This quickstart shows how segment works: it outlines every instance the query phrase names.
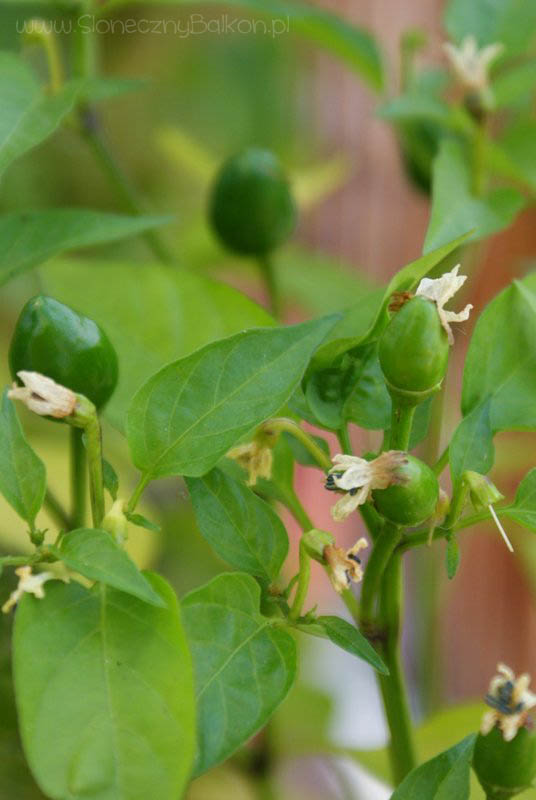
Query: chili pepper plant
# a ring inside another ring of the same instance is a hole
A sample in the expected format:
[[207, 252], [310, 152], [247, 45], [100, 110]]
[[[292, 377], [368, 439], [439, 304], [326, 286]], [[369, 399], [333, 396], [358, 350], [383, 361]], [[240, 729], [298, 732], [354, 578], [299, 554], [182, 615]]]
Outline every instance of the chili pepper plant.
[[[97, 108], [99, 101], [132, 88], [97, 71], [97, 34], [75, 28], [63, 49], [45, 14], [18, 38], [45, 56], [49, 82], [41, 85], [22, 54], [0, 53], [0, 95], [7, 119], [0, 131], [0, 170], [63, 126], [85, 143], [117, 192], [119, 212], [53, 208], [7, 212], [0, 217], [0, 274], [2, 282], [39, 267], [39, 285], [20, 302], [3, 361], [11, 374], [0, 405], [0, 491], [27, 526], [28, 546], [0, 555], [5, 622], [12, 619], [12, 675], [2, 690], [15, 694], [18, 734], [36, 788], [22, 766], [8, 788], [9, 795], [69, 800], [179, 800], [205, 773], [228, 761], [260, 777], [259, 797], [277, 797], [270, 775], [270, 722], [296, 681], [298, 653], [309, 636], [326, 640], [373, 668], [385, 711], [394, 800], [482, 797], [469, 780], [473, 772], [488, 800], [505, 800], [529, 789], [536, 777], [536, 738], [529, 715], [536, 702], [528, 677], [500, 663], [495, 676], [482, 676], [482, 723], [449, 732], [449, 746], [426, 761], [418, 754], [400, 647], [404, 626], [404, 567], [410, 551], [443, 552], [448, 578], [455, 581], [463, 537], [477, 522], [493, 519], [504, 542], [504, 558], [511, 558], [510, 523], [536, 531], [536, 468], [530, 469], [511, 496], [487, 477], [494, 463], [494, 437], [498, 432], [536, 429], [536, 272], [509, 283], [477, 316], [469, 300], [481, 241], [507, 226], [534, 195], [533, 174], [524, 169], [527, 141], [519, 132], [535, 130], [530, 101], [536, 86], [525, 17], [515, 16], [519, 3], [475, 4], [473, 16], [454, 0], [445, 13], [451, 73], [419, 69], [415, 56], [425, 43], [419, 31], [408, 32], [402, 42], [402, 93], [388, 98], [380, 46], [369, 33], [311, 5], [244, 3], [267, 18], [285, 12], [300, 34], [333, 51], [380, 97], [379, 112], [394, 129], [410, 179], [431, 196], [431, 216], [422, 255], [393, 271], [390, 281], [295, 324], [286, 324], [282, 262], [304, 202], [291, 172], [274, 153], [258, 146], [243, 148], [210, 173], [204, 213], [220, 252], [256, 265], [270, 301], [270, 314], [235, 289], [184, 267], [160, 229], [169, 218], [147, 214], [105, 141]], [[166, 477], [188, 494], [198, 533], [228, 568], [182, 596], [159, 572], [141, 570], [125, 546], [134, 527], [155, 538], [160, 526], [158, 485]], [[57, 260], [62, 252], [139, 236], [159, 263]], [[70, 464], [70, 502], [53, 493], [53, 474], [32, 445], [36, 425], [71, 445], [61, 457]], [[318, 489], [331, 503], [332, 525], [321, 530], [294, 482], [298, 462], [315, 470]], [[310, 588], [312, 562], [320, 565], [337, 614], [319, 613]], [[446, 384], [451, 353], [470, 332], [460, 397]], [[282, 511], [291, 514], [301, 529], [295, 570]], [[134, 486], [115, 463], [117, 436], [127, 443]], [[104, 18], [117, 3], [83, 3], [76, 9]], [[374, 432], [372, 449], [353, 451], [357, 428]], [[340, 522], [355, 523], [355, 544], [343, 547]], [[461, 410], [454, 430], [443, 424], [443, 412], [452, 403]], [[18, 753], [17, 733], [10, 729], [9, 752]], [[360, 694], [347, 698], [359, 715]], [[55, 524], [41, 525], [43, 508]], [[153, 333], [171, 321], [164, 337]], [[444, 449], [435, 450], [442, 429]]]

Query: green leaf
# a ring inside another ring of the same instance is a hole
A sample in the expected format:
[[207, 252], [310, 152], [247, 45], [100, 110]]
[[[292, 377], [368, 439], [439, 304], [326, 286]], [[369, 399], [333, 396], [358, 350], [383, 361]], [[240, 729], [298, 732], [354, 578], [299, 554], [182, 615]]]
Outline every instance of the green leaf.
[[99, 586], [90, 591], [76, 583], [48, 582], [44, 600], [25, 595], [16, 612], [14, 639], [14, 674], [21, 735], [28, 763], [40, 787], [51, 800], [71, 798], [138, 800], [152, 795], [160, 800], [176, 800], [181, 796], [189, 779], [195, 748], [195, 715], [192, 666], [173, 590], [160, 578], [152, 575], [150, 581], [162, 599], [164, 608], [153, 607], [125, 593]]
[[524, 51], [533, 39], [536, 26], [536, 8], [532, 0], [470, 0], [450, 0], [446, 8], [445, 25], [451, 39], [457, 42], [470, 35], [475, 37], [480, 47], [497, 42], [504, 44], [508, 56]]
[[43, 503], [46, 489], [46, 470], [44, 464], [27, 442], [12, 402], [7, 395], [7, 388], [2, 395], [0, 414], [0, 491], [19, 515], [33, 528], [36, 516]]
[[477, 406], [463, 419], [454, 432], [449, 448], [449, 460], [452, 474], [454, 481], [458, 481], [466, 470], [472, 470], [485, 475], [493, 466], [494, 458], [493, 431], [490, 422], [490, 400], [488, 399]]
[[113, 466], [104, 458], [102, 463], [103, 469], [103, 481], [105, 489], [107, 490], [114, 501], [116, 500], [119, 488], [119, 478]]
[[138, 91], [147, 87], [147, 80], [142, 78], [107, 77], [98, 77], [85, 79], [81, 82], [80, 97], [89, 103], [98, 103], [129, 93]]
[[136, 526], [141, 527], [154, 533], [158, 533], [161, 531], [161, 527], [157, 524], [148, 519], [142, 515], [138, 513], [134, 513], [126, 512], [125, 515], [130, 522]]
[[0, 124], [0, 175], [16, 159], [41, 142], [54, 132], [60, 123], [73, 108], [79, 87], [75, 84], [68, 84], [53, 95], [48, 95], [37, 82], [27, 65], [20, 58], [10, 53], [0, 51], [0, 94], [2, 109]]
[[189, 356], [165, 367], [148, 381], [134, 397], [127, 418], [127, 435], [134, 463], [142, 472], [154, 478], [176, 474], [196, 477], [208, 472], [227, 451], [247, 432], [279, 410], [289, 398], [303, 374], [311, 356], [335, 322], [335, 315], [284, 328], [250, 330], [206, 346]]
[[536, 531], [536, 468], [532, 468], [527, 474], [520, 483], [517, 489], [513, 505], [506, 508], [502, 509], [502, 513], [506, 514], [522, 525], [531, 530]]
[[200, 531], [220, 557], [236, 568], [269, 582], [276, 579], [287, 555], [289, 545], [286, 530], [277, 513], [264, 501], [258, 497], [247, 487], [215, 468], [202, 478], [187, 478], [187, 484]]
[[474, 196], [471, 191], [471, 178], [469, 162], [462, 145], [456, 141], [448, 139], [441, 142], [439, 152], [434, 162], [433, 173], [433, 195], [431, 215], [425, 241], [424, 252], [429, 253], [459, 235], [470, 232], [467, 240], [472, 241], [491, 235], [507, 227], [524, 205], [524, 198], [518, 191], [508, 188], [495, 189], [484, 198]]
[[479, 318], [473, 333], [464, 368], [462, 400], [462, 411], [465, 416], [478, 405], [490, 397], [490, 423], [493, 431], [514, 430], [532, 430], [536, 428], [536, 354], [534, 350], [534, 342], [536, 338], [536, 295], [528, 288], [528, 284], [516, 281], [491, 301]]
[[332, 329], [322, 347], [315, 353], [313, 364], [315, 368], [333, 365], [334, 360], [340, 357], [346, 352], [375, 340], [379, 337], [389, 321], [388, 306], [394, 293], [414, 290], [422, 278], [435, 268], [467, 239], [468, 234], [464, 233], [446, 244], [408, 264], [395, 274], [385, 289], [376, 290], [360, 299], [356, 305], [345, 312], [342, 318]]
[[522, 117], [508, 127], [502, 134], [497, 145], [515, 168], [518, 178], [530, 187], [534, 194], [536, 190], [536, 121], [530, 118]]
[[33, 267], [62, 252], [101, 244], [136, 235], [170, 221], [170, 217], [145, 216], [133, 217], [81, 209], [52, 209], [43, 211], [10, 213], [0, 216], [0, 286], [15, 276]]
[[464, 739], [458, 744], [436, 757], [414, 769], [402, 782], [393, 794], [391, 800], [453, 800], [468, 800], [470, 793], [470, 782], [471, 764], [476, 734], [472, 734]]
[[[381, 658], [369, 642], [356, 627], [340, 617], [334, 616], [322, 616], [315, 619], [313, 626], [319, 625], [326, 637], [333, 643], [344, 650], [361, 659], [369, 664], [380, 673], [387, 675], [389, 671]], [[307, 626], [301, 626], [301, 630], [307, 633]]]
[[492, 84], [493, 96], [496, 108], [505, 108], [517, 105], [521, 102], [525, 102], [530, 103], [532, 95], [536, 87], [536, 60], [533, 59], [517, 65], [511, 66], [507, 70], [496, 77]]
[[130, 594], [152, 605], [162, 606], [161, 596], [156, 592], [125, 551], [115, 541], [109, 532], [97, 529], [76, 529], [63, 536], [60, 547], [51, 547], [52, 552], [65, 563], [67, 567], [94, 581], [99, 581], [119, 590]]
[[188, 594], [182, 602], [184, 622], [193, 657], [197, 688], [199, 751], [195, 773], [201, 773], [228, 757], [264, 725], [290, 689], [296, 673], [296, 652], [294, 640], [289, 634], [259, 613], [260, 588], [252, 577], [237, 573], [220, 575], [203, 587]]
[[[213, 8], [222, 5], [243, 8], [267, 18], [266, 23], [268, 32], [272, 31], [271, 24], [276, 23], [273, 34], [291, 32], [309, 39], [342, 60], [357, 73], [374, 89], [379, 91], [383, 87], [384, 76], [378, 47], [370, 33], [321, 8], [297, 0], [290, 2], [281, 0], [223, 0], [166, 0], [181, 7], [193, 5], [197, 7], [208, 5]], [[112, 0], [108, 7], [122, 6], [125, 0]], [[261, 30], [258, 20], [255, 29]]]
[[121, 367], [118, 386], [105, 412], [116, 427], [122, 428], [132, 397], [144, 382], [165, 364], [190, 353], [209, 342], [232, 334], [249, 327], [272, 325], [272, 319], [263, 309], [233, 288], [183, 269], [170, 270], [167, 266], [104, 261], [84, 262], [72, 260], [47, 265], [41, 272], [46, 292], [95, 320], [105, 329], [116, 349]]

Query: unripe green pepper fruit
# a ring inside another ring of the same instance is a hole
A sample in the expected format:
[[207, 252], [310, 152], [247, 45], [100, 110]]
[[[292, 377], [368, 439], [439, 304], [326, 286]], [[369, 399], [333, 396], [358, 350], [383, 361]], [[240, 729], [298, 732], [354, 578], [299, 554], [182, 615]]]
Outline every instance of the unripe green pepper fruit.
[[209, 215], [212, 226], [223, 243], [230, 250], [240, 254], [261, 256], [273, 250], [288, 238], [296, 224], [297, 212], [288, 181], [281, 165], [275, 155], [268, 151], [251, 148], [229, 159], [223, 166], [216, 178], [210, 199]]
[[407, 401], [414, 399], [416, 405], [438, 390], [446, 371], [449, 352], [449, 346], [447, 334], [441, 324], [436, 304], [427, 298], [416, 296], [406, 302], [394, 315], [381, 336], [379, 344], [379, 358], [382, 370], [391, 394], [403, 398]]
[[532, 783], [536, 776], [536, 733], [522, 726], [512, 741], [505, 741], [500, 730], [496, 727], [486, 735], [479, 734], [476, 741], [473, 758], [473, 767], [481, 784], [490, 800], [507, 800], [526, 790]]
[[437, 478], [428, 465], [411, 455], [407, 455], [406, 463], [396, 468], [395, 476], [399, 483], [394, 483], [387, 488], [374, 490], [372, 494], [376, 508], [380, 514], [390, 521], [398, 525], [409, 526], [417, 525], [434, 515], [439, 498], [439, 486]]
[[9, 364], [13, 378], [17, 381], [17, 372], [23, 370], [39, 372], [77, 393], [84, 395], [99, 409], [110, 399], [118, 381], [118, 362], [115, 350], [107, 335], [97, 323], [53, 298], [43, 295], [38, 295], [28, 301], [22, 310], [14, 330], [9, 351]]

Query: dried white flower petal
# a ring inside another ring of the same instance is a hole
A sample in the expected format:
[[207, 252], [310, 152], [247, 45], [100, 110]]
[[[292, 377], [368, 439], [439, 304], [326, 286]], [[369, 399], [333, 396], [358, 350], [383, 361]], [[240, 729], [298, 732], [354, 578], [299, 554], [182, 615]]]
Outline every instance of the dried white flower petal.
[[447, 311], [443, 308], [447, 303], [461, 287], [465, 283], [467, 276], [458, 276], [458, 271], [461, 265], [459, 264], [450, 271], [437, 279], [432, 279], [426, 278], [422, 279], [416, 291], [416, 296], [422, 296], [436, 303], [440, 320], [443, 327], [447, 334], [449, 343], [451, 346], [454, 342], [454, 338], [449, 323], [466, 321], [469, 317], [470, 312], [473, 307], [472, 304], [467, 304], [465, 308], [460, 312]]
[[269, 480], [271, 477], [273, 458], [272, 448], [261, 443], [257, 439], [252, 442], [236, 446], [227, 452], [226, 456], [231, 459], [235, 460], [248, 471], [248, 475], [247, 486], [253, 486], [256, 484], [258, 478], [263, 478]]
[[488, 45], [479, 50], [475, 37], [470, 35], [464, 38], [459, 47], [449, 42], [444, 43], [443, 48], [456, 75], [461, 84], [471, 91], [480, 92], [486, 90], [489, 84], [489, 68], [492, 63], [504, 49], [502, 43], [496, 43]]
[[75, 393], [40, 373], [27, 371], [20, 371], [16, 373], [25, 386], [21, 387], [16, 384], [9, 390], [8, 395], [11, 399], [19, 400], [25, 404], [30, 410], [39, 415], [57, 418], [64, 418], [72, 414], [77, 404], [77, 397]]
[[366, 539], [362, 537], [349, 550], [345, 551], [343, 549], [333, 545], [327, 545], [324, 549], [324, 558], [328, 567], [328, 573], [332, 584], [336, 591], [340, 593], [348, 588], [352, 582], [361, 582], [363, 575], [363, 571], [361, 567], [361, 563], [358, 553], [369, 546]]
[[396, 474], [397, 468], [406, 462], [406, 454], [399, 451], [389, 451], [382, 454], [372, 461], [368, 461], [358, 457], [340, 454], [333, 456], [333, 466], [329, 471], [325, 486], [329, 490], [347, 493], [333, 506], [331, 513], [335, 521], [342, 521], [346, 518], [361, 505], [365, 503], [374, 489], [384, 489], [398, 481]]
[[47, 581], [55, 577], [52, 573], [48, 572], [33, 574], [30, 566], [24, 566], [15, 570], [15, 574], [19, 577], [19, 582], [17, 588], [13, 591], [8, 599], [2, 607], [2, 613], [8, 613], [19, 601], [25, 592], [32, 594], [37, 598], [41, 600], [44, 596], [44, 591], [43, 584]]
[[516, 678], [514, 672], [504, 664], [499, 663], [497, 667], [498, 674], [492, 678], [485, 701], [493, 709], [485, 713], [483, 717], [480, 730], [483, 735], [487, 735], [495, 726], [499, 727], [505, 741], [511, 741], [516, 735], [519, 729], [525, 725], [530, 710], [536, 707], [536, 695], [529, 691], [530, 676], [525, 673]]

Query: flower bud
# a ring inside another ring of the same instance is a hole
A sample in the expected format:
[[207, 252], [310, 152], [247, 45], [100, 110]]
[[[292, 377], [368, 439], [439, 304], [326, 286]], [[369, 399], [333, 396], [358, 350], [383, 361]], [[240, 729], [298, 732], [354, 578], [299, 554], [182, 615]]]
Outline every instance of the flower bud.
[[491, 481], [485, 476], [473, 471], [466, 471], [463, 475], [463, 479], [469, 488], [470, 495], [470, 499], [476, 511], [483, 511], [490, 505], [504, 499], [504, 497]]

